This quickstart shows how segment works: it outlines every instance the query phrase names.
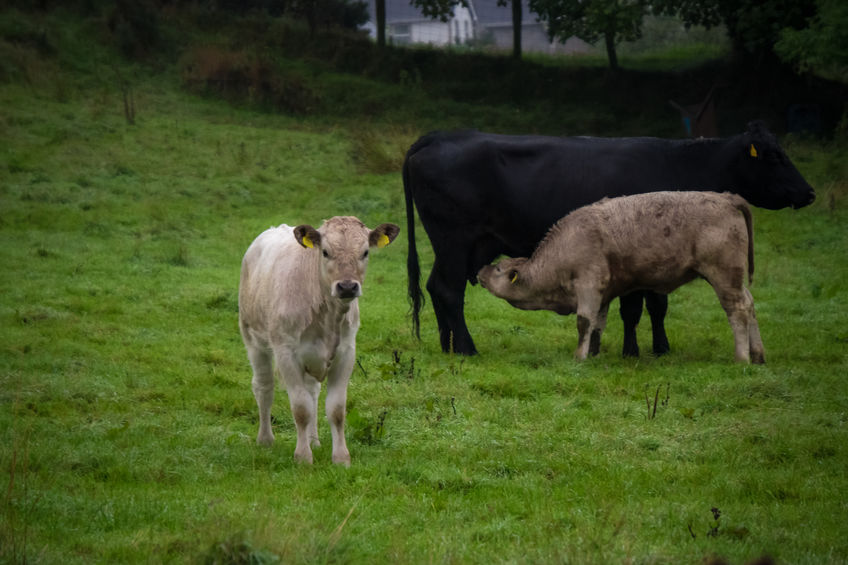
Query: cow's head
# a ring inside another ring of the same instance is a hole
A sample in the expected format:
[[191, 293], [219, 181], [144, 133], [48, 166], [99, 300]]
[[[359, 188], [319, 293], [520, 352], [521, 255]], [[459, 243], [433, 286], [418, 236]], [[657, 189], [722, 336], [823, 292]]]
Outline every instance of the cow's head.
[[727, 150], [734, 152], [731, 158], [735, 164], [732, 168], [735, 172], [730, 189], [739, 194], [755, 206], [770, 209], [779, 209], [787, 207], [800, 208], [811, 204], [815, 198], [814, 189], [807, 183], [779, 145], [775, 136], [759, 120], [748, 124], [746, 132], [733, 138]]
[[325, 221], [318, 230], [309, 225], [300, 225], [294, 228], [294, 235], [299, 244], [320, 253], [320, 274], [322, 286], [328, 289], [331, 296], [347, 301], [354, 299], [362, 294], [362, 287], [368, 262], [369, 251], [370, 247], [384, 247], [393, 241], [400, 231], [397, 225], [385, 223], [372, 230], [366, 227], [358, 218], [350, 216], [344, 217], [338, 216]]

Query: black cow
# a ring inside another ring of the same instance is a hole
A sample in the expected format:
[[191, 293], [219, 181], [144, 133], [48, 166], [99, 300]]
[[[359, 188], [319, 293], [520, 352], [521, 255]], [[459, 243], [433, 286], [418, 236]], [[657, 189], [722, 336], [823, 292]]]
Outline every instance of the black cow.
[[[476, 284], [477, 271], [500, 255], [529, 256], [552, 224], [572, 210], [600, 199], [661, 190], [703, 190], [736, 192], [755, 206], [771, 209], [803, 207], [812, 203], [816, 195], [779, 146], [776, 137], [760, 122], [751, 122], [744, 133], [727, 138], [672, 140], [653, 138], [622, 138], [511, 136], [468, 131], [430, 133], [420, 138], [408, 151], [403, 168], [408, 230], [408, 291], [412, 305], [413, 331], [419, 336], [419, 314], [423, 301], [414, 228], [414, 205], [433, 247], [436, 258], [427, 284], [438, 323], [442, 350], [471, 355], [477, 352], [464, 320], [464, 296], [466, 281]], [[667, 296], [638, 292], [620, 298], [620, 311], [624, 324], [624, 356], [639, 354], [635, 330], [641, 316], [643, 295], [652, 322], [654, 354], [666, 353], [669, 347], [663, 323], [667, 307]]]

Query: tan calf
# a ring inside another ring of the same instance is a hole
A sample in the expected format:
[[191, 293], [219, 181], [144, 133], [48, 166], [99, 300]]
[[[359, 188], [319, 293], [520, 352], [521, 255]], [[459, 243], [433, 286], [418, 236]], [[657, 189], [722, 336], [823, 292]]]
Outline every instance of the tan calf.
[[745, 362], [764, 363], [764, 350], [755, 314], [753, 299], [745, 284], [746, 272], [750, 281], [753, 275], [753, 243], [751, 214], [746, 201], [735, 194], [704, 192], [657, 192], [604, 200], [574, 211], [555, 224], [530, 258], [512, 258], [482, 268], [478, 274], [481, 284], [493, 294], [522, 309], [547, 309], [563, 314], [577, 313], [578, 345], [575, 355], [579, 360], [597, 354], [610, 303], [614, 298], [636, 290], [651, 290], [666, 294], [698, 277], [703, 277], [712, 285], [727, 316], [734, 334], [736, 359]]
[[274, 364], [286, 387], [297, 432], [295, 460], [312, 463], [313, 458], [310, 445], [319, 446], [317, 427], [317, 405], [322, 382], [327, 379], [326, 414], [331, 426], [333, 463], [350, 465], [350, 458], [344, 435], [346, 390], [355, 360], [355, 338], [360, 323], [357, 297], [361, 295], [370, 248], [387, 246], [398, 234], [399, 228], [393, 224], [383, 224], [372, 231], [355, 217], [335, 217], [328, 220], [317, 230], [307, 224], [292, 228], [286, 225], [268, 229], [257, 237], [247, 250], [243, 259], [239, 292], [239, 320], [241, 333], [253, 371], [253, 390], [259, 410], [258, 443], [268, 445], [274, 441], [270, 413], [275, 391]]

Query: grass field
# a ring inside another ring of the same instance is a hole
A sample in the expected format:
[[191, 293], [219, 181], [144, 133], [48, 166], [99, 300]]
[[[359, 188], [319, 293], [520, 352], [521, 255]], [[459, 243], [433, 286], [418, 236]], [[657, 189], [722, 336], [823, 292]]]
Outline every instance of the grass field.
[[[784, 139], [788, 154], [819, 193], [816, 204], [800, 211], [755, 211], [756, 271], [752, 288], [768, 360], [764, 367], [734, 364], [730, 327], [707, 283], [692, 283], [672, 295], [667, 326], [673, 352], [661, 358], [621, 359], [621, 323], [614, 307], [598, 358], [575, 363], [576, 319], [514, 309], [475, 286], [467, 292], [466, 314], [481, 355], [466, 359], [441, 354], [432, 310], [424, 308], [421, 343], [411, 338], [405, 289], [406, 229], [399, 166], [404, 150], [424, 131], [413, 109], [384, 123], [355, 118], [295, 117], [246, 109], [184, 92], [173, 72], [134, 71], [135, 126], [125, 121], [122, 92], [93, 73], [18, 53], [31, 77], [7, 76], [0, 88], [0, 559], [12, 563], [699, 563], [709, 560], [743, 563], [767, 554], [781, 563], [843, 563], [848, 561], [848, 356], [848, 231], [848, 174], [839, 143]], [[321, 447], [311, 468], [293, 463], [294, 429], [284, 391], [279, 389], [274, 412], [277, 441], [271, 449], [256, 447], [257, 417], [247, 362], [237, 328], [237, 286], [241, 256], [253, 237], [272, 224], [314, 223], [335, 214], [355, 214], [371, 226], [390, 220], [403, 228], [397, 242], [373, 255], [363, 298], [356, 367], [349, 390], [347, 436], [353, 462], [349, 470], [331, 465], [329, 429], [320, 412]], [[419, 248], [427, 273], [432, 254], [419, 226]], [[646, 318], [639, 330], [643, 352], [651, 347]], [[474, 120], [500, 109], [474, 108]]]

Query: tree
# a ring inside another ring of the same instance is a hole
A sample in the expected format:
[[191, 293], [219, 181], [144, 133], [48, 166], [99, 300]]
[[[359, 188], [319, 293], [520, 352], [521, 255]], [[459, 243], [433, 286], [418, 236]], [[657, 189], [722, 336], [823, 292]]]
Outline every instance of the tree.
[[592, 44], [603, 37], [611, 69], [618, 69], [616, 45], [623, 41], [633, 41], [641, 37], [642, 20], [648, 9], [646, 0], [530, 0], [530, 7], [542, 20], [547, 22], [548, 34], [551, 39], [557, 38], [564, 43], [570, 36], [576, 36]]
[[779, 40], [775, 45], [775, 51], [782, 60], [794, 64], [803, 72], [811, 72], [848, 84], [848, 4], [843, 0], [817, 0], [816, 5], [816, 14], [808, 20], [808, 26], [802, 29], [785, 28], [781, 31]]
[[[521, 44], [522, 40], [522, 11], [521, 0], [511, 0], [513, 33], [513, 57], [520, 60], [522, 53], [522, 48]], [[508, 0], [498, 0], [498, 6], [506, 6]]]
[[379, 47], [385, 47], [386, 43], [385, 35], [386, 19], [386, 0], [376, 0], [375, 5], [375, 15], [377, 34], [377, 43]]

